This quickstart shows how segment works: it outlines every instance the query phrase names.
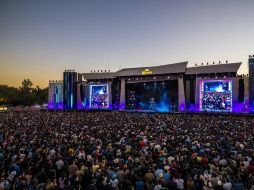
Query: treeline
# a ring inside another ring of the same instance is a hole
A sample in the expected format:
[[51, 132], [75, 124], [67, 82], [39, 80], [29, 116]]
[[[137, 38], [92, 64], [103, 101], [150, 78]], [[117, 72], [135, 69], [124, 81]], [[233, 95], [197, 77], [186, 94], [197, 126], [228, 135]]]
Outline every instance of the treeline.
[[41, 104], [47, 103], [48, 97], [48, 88], [40, 88], [39, 86], [33, 87], [33, 84], [30, 79], [27, 79], [23, 80], [22, 84], [19, 88], [11, 87], [10, 87], [6, 85], [0, 85], [0, 105], [5, 105], [18, 106], [16, 105], [30, 106], [36, 104], [43, 105]]

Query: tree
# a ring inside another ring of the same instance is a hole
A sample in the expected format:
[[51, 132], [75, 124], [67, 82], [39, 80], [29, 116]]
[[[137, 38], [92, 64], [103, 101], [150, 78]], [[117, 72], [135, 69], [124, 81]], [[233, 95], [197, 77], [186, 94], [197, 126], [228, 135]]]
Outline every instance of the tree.
[[30, 79], [26, 79], [22, 81], [22, 86], [18, 88], [12, 87], [10, 87], [6, 85], [0, 85], [0, 105], [6, 105], [6, 104], [14, 106], [20, 105], [29, 106], [36, 104], [38, 104], [42, 105], [42, 104], [47, 102], [48, 96], [48, 88], [43, 89], [38, 86], [34, 87], [33, 89], [33, 84]]
[[20, 89], [22, 89], [20, 90], [26, 93], [30, 93], [32, 90], [32, 88], [33, 84], [30, 79], [25, 79], [22, 81], [22, 85]]
[[19, 89], [18, 89], [14, 87], [10, 87], [6, 85], [0, 85], [0, 99], [4, 100], [5, 101], [0, 102], [1, 105], [7, 105], [5, 104], [10, 105], [20, 105], [22, 102]]
[[39, 86], [35, 86], [37, 87], [33, 89], [34, 102], [41, 105], [47, 102], [48, 96], [48, 88], [41, 89]]
[[19, 105], [30, 106], [35, 104], [39, 104], [41, 105], [47, 102], [48, 96], [48, 88], [43, 89], [38, 86], [34, 87], [33, 89], [33, 84], [30, 79], [24, 79], [22, 82], [22, 86], [18, 88], [12, 87], [10, 87], [6, 85], [0, 85], [0, 105], [10, 105], [15, 106]]

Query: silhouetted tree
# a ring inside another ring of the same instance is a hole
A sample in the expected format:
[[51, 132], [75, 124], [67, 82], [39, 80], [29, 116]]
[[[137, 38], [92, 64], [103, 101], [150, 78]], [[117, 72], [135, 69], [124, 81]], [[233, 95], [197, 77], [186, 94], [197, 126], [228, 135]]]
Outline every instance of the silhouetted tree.
[[36, 104], [40, 104], [47, 103], [48, 95], [48, 88], [43, 89], [38, 86], [34, 87], [33, 89], [33, 84], [30, 79], [23, 79], [21, 87], [17, 88], [13, 87], [10, 87], [6, 85], [0, 85], [0, 104], [6, 104], [15, 106], [19, 105], [30, 106]]

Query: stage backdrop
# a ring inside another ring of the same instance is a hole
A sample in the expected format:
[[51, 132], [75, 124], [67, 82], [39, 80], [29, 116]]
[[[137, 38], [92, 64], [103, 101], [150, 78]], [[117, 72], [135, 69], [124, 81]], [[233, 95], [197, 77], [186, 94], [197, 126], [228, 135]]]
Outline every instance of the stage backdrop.
[[160, 81], [132, 83], [126, 83], [126, 91], [125, 95], [126, 101], [126, 110], [141, 111], [147, 111], [164, 112], [177, 111], [178, 109], [178, 80], [169, 80], [165, 81]]

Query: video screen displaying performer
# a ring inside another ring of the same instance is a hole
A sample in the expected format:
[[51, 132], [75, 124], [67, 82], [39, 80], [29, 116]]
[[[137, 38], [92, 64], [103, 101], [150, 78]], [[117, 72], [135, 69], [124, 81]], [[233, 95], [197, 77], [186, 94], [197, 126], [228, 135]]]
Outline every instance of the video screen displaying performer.
[[208, 81], [202, 81], [201, 84], [201, 90], [200, 99], [201, 111], [218, 111], [231, 112], [232, 110], [232, 81], [230, 80], [210, 80]]
[[94, 109], [103, 108], [101, 109], [109, 108], [109, 98], [108, 85], [106, 84], [102, 84], [104, 85], [90, 85], [90, 108], [96, 108]]
[[178, 107], [178, 84], [177, 80], [171, 80], [167, 81], [145, 82], [143, 82], [126, 84], [126, 110], [143, 111], [167, 112], [173, 111], [177, 111]]

